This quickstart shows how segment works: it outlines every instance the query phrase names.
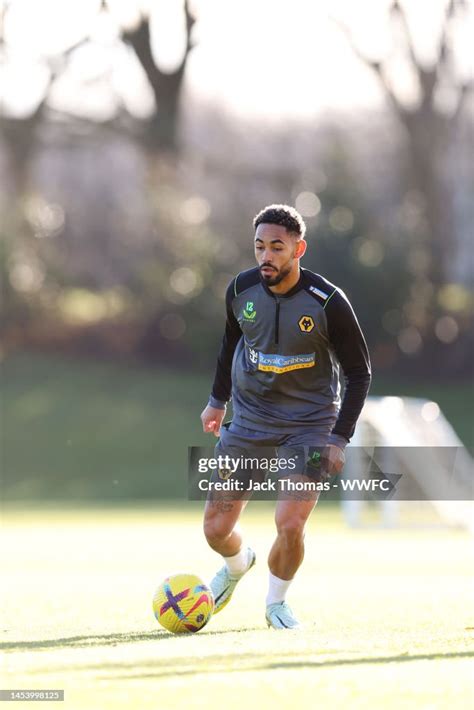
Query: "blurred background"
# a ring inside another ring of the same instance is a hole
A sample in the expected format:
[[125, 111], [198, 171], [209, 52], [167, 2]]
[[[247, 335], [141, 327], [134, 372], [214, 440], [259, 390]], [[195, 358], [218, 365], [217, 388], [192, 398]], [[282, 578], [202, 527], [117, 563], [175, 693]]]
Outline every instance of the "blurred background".
[[9, 500], [74, 500], [185, 499], [188, 445], [213, 445], [213, 439], [201, 432], [199, 416], [208, 398], [224, 324], [224, 290], [234, 274], [253, 265], [252, 218], [266, 203], [283, 202], [294, 205], [306, 219], [309, 248], [302, 264], [340, 285], [354, 305], [369, 343], [374, 373], [372, 395], [415, 396], [435, 401], [440, 409], [426, 409], [428, 422], [443, 412], [466, 447], [473, 452], [472, 228], [474, 223], [473, 56], [473, 6], [465, 0], [400, 1], [384, 0], [283, 1], [217, 0], [0, 0], [1, 111], [0, 156], [3, 422], [2, 495]]

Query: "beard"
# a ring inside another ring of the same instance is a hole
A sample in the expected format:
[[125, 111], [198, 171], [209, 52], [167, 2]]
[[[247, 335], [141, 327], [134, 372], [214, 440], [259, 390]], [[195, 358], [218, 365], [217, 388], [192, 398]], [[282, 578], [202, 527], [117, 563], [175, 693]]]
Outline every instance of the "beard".
[[285, 278], [291, 273], [291, 265], [287, 264], [278, 270], [274, 270], [274, 272], [270, 274], [264, 274], [260, 271], [261, 276], [267, 286], [273, 286], [277, 285]]

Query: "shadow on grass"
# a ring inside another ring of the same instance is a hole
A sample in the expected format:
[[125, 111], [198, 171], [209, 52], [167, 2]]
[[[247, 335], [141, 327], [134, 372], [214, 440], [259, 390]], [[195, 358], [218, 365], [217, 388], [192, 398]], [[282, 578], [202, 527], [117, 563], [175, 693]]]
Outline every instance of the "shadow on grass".
[[[215, 661], [215, 666], [205, 667], [196, 661], [193, 669], [169, 669], [158, 670], [152, 673], [137, 673], [97, 676], [97, 680], [139, 680], [155, 678], [163, 678], [175, 676], [185, 676], [199, 674], [258, 671], [288, 670], [318, 668], [324, 669], [334, 667], [380, 664], [433, 660], [452, 660], [473, 657], [474, 652], [453, 652], [449, 653], [416, 654], [416, 655], [403, 654], [392, 656], [353, 658], [343, 658], [335, 660], [307, 661], [281, 661], [251, 665], [242, 664], [234, 668], [228, 667], [228, 658], [225, 665], [221, 656], [206, 657], [206, 663]], [[232, 659], [236, 664], [241, 659], [249, 658], [258, 659], [260, 654], [240, 654]], [[169, 665], [169, 659], [162, 663]], [[294, 653], [288, 655], [295, 656]]]
[[[286, 670], [324, 668], [377, 664], [402, 663], [417, 661], [453, 660], [474, 657], [474, 652], [464, 652], [464, 651], [445, 653], [436, 652], [423, 654], [402, 653], [391, 656], [357, 657], [354, 650], [354, 657], [313, 660], [302, 658], [295, 660], [295, 651], [283, 653], [277, 651], [278, 658], [273, 662], [262, 661], [262, 654], [257, 652], [238, 653], [230, 657], [219, 654], [202, 657], [169, 656], [147, 660], [137, 660], [106, 663], [97, 663], [38, 668], [30, 671], [30, 675], [61, 672], [111, 672], [107, 674], [95, 676], [96, 680], [135, 680], [167, 678], [217, 673]], [[340, 654], [340, 649], [322, 649], [318, 652], [312, 651], [307, 652], [312, 656], [318, 655], [325, 656]]]
[[[41, 674], [62, 671], [111, 671], [115, 672], [140, 669], [140, 674], [135, 677], [160, 677], [168, 675], [174, 675], [174, 671], [169, 669], [179, 665], [179, 669], [175, 674], [184, 675], [191, 675], [201, 670], [201, 664], [204, 660], [209, 667], [207, 672], [220, 672], [228, 670], [238, 670], [228, 667], [232, 662], [243, 664], [240, 670], [260, 670], [254, 666], [256, 659], [261, 659], [261, 653], [245, 652], [238, 653], [231, 657], [220, 654], [206, 655], [201, 657], [191, 656], [185, 657], [180, 651], [179, 655], [169, 656], [147, 660], [136, 660], [105, 663], [98, 663], [38, 668], [30, 671], [31, 674]], [[312, 655], [327, 655], [340, 653], [340, 650], [330, 650], [326, 649], [318, 652], [311, 651]], [[287, 653], [278, 653], [279, 658], [295, 658], [294, 650]], [[136, 674], [114, 676], [112, 673], [107, 679], [120, 678], [133, 678]], [[152, 668], [154, 672], [142, 676], [143, 669]], [[227, 632], [217, 632], [219, 634]]]
[[[47, 649], [60, 650], [64, 648], [78, 647], [79, 648], [101, 646], [113, 646], [125, 643], [135, 643], [144, 641], [173, 640], [188, 638], [192, 638], [196, 634], [172, 634], [164, 630], [158, 629], [157, 631], [147, 633], [139, 632], [135, 632], [116, 634], [81, 636], [33, 641], [13, 641], [0, 643], [0, 651], [22, 651]], [[242, 628], [230, 629], [219, 631], [213, 631], [207, 630], [200, 633], [201, 637], [205, 635], [213, 635], [233, 633], [244, 633], [250, 631], [261, 630], [256, 626], [255, 628]]]

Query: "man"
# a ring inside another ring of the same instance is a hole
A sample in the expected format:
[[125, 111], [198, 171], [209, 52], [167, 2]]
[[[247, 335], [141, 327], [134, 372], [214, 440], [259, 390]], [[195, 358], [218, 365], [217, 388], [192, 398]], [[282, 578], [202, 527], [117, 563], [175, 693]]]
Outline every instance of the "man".
[[[232, 448], [302, 446], [323, 447], [327, 474], [337, 474], [344, 466], [344, 449], [352, 435], [367, 394], [371, 377], [369, 356], [364, 338], [352, 308], [343, 292], [321, 276], [299, 267], [307, 247], [304, 221], [296, 210], [286, 205], [270, 205], [254, 218], [256, 267], [238, 274], [229, 285], [226, 296], [227, 320], [210, 400], [200, 417], [205, 431], [220, 437], [216, 452]], [[315, 505], [318, 496], [277, 501], [275, 517], [277, 536], [269, 554], [269, 585], [266, 603], [267, 626], [277, 629], [296, 628], [299, 624], [285, 600], [286, 593], [303, 559], [305, 524]], [[246, 500], [216, 499], [211, 496], [205, 505], [204, 530], [209, 546], [223, 556], [225, 564], [211, 582], [217, 613], [228, 603], [237, 583], [255, 562], [255, 553], [243, 543], [238, 521]], [[222, 425], [227, 402], [232, 394], [233, 418], [230, 424]], [[339, 364], [345, 376], [345, 398], [340, 403]]]

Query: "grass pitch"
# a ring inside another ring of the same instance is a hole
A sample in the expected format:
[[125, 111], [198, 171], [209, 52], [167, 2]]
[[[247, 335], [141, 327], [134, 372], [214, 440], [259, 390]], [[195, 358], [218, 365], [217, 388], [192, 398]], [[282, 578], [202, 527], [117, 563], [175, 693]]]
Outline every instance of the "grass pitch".
[[[257, 552], [257, 565], [240, 584], [231, 603], [201, 633], [184, 637], [173, 636], [159, 628], [150, 606], [154, 589], [167, 574], [178, 571], [196, 572], [208, 580], [220, 563], [216, 555], [208, 549], [200, 532], [201, 510], [184, 502], [180, 509], [140, 507], [47, 510], [43, 508], [10, 507], [3, 515], [2, 566], [3, 573], [1, 643], [3, 659], [2, 688], [65, 688], [65, 709], [175, 708], [312, 708], [465, 708], [474, 701], [472, 675], [473, 635], [471, 539], [465, 533], [433, 527], [381, 530], [372, 526], [358, 531], [346, 529], [338, 511], [324, 506], [315, 511], [308, 528], [306, 560], [288, 598], [306, 628], [301, 632], [267, 631], [264, 620], [268, 549], [273, 538], [272, 508], [264, 504], [251, 504], [242, 519], [246, 538]], [[58, 707], [58, 703], [43, 702], [41, 707]]]

